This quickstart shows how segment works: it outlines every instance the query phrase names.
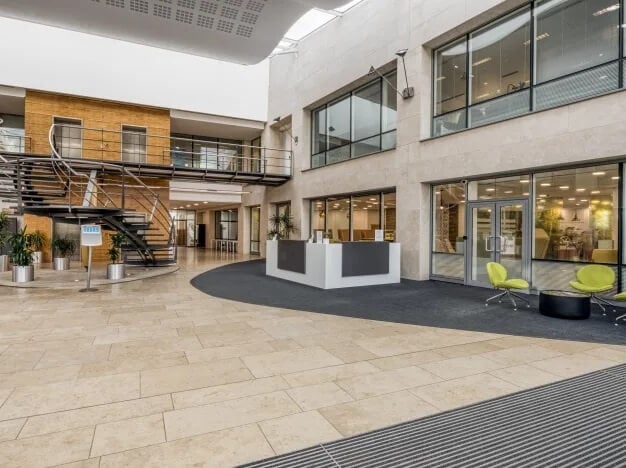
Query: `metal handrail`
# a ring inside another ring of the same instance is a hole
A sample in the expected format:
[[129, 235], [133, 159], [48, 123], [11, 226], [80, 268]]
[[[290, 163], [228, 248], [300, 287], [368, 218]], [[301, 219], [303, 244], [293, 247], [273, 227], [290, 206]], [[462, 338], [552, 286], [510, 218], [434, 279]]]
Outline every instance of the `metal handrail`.
[[[128, 176], [138, 184], [153, 197], [153, 206], [150, 212], [150, 223], [153, 219], [158, 204], [165, 214], [164, 217], [169, 222], [167, 226], [160, 220], [160, 224], [168, 230], [170, 243], [174, 241], [175, 231], [175, 224], [166, 205], [160, 199], [159, 195], [151, 189], [129, 170], [122, 166], [101, 161], [97, 163], [103, 168], [105, 167], [119, 171], [124, 177]], [[58, 152], [55, 146], [54, 130], [57, 124], [53, 124], [50, 128], [48, 138], [52, 153], [53, 160], [60, 163], [74, 176], [89, 179], [98, 190], [102, 192], [113, 206], [117, 206], [116, 204], [97, 181], [92, 181], [88, 175], [75, 171], [72, 167]], [[143, 191], [139, 191], [147, 201], [152, 202]], [[122, 205], [121, 209], [125, 210], [124, 195], [122, 195]], [[72, 183], [70, 177], [70, 185]]]

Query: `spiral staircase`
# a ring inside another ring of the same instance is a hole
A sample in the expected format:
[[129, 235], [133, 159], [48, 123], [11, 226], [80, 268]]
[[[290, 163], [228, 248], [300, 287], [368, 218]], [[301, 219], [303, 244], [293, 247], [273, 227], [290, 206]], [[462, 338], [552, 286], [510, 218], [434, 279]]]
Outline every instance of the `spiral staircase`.
[[17, 215], [29, 214], [49, 217], [71, 223], [89, 224], [93, 223], [102, 225], [104, 230], [114, 231], [125, 234], [124, 258], [126, 263], [156, 266], [176, 263], [176, 243], [174, 223], [164, 199], [168, 200], [168, 187], [150, 186], [150, 180], [138, 177], [122, 165], [96, 160], [63, 158], [56, 148], [52, 127], [49, 134], [51, 157], [39, 157], [22, 154], [0, 154], [0, 199], [11, 205]]

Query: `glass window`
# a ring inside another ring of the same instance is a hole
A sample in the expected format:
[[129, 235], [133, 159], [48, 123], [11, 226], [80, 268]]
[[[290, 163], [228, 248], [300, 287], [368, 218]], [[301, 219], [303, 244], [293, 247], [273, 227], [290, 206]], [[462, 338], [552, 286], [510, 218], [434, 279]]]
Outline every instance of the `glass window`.
[[470, 38], [471, 84], [471, 103], [473, 104], [508, 94], [530, 86], [530, 9], [526, 8], [471, 34]]
[[618, 187], [619, 177], [617, 165], [607, 165], [536, 174], [535, 179], [535, 237], [533, 258], [542, 259], [613, 264], [617, 263], [618, 240]]
[[327, 148], [326, 119], [326, 110], [327, 109], [323, 108], [313, 112], [313, 147], [312, 151], [314, 155], [316, 154], [323, 153]]
[[397, 85], [397, 74], [395, 71], [385, 76], [386, 80], [382, 84], [382, 121], [381, 130], [383, 133], [391, 131], [396, 129], [397, 121], [397, 91], [392, 87]]
[[453, 183], [434, 186], [433, 191], [433, 245], [432, 274], [453, 278], [463, 279], [465, 275], [464, 270], [464, 258], [465, 242], [464, 238], [466, 234], [465, 225], [466, 215], [465, 186], [461, 183]]
[[25, 135], [24, 124], [24, 117], [4, 114], [0, 114], [0, 151], [13, 152], [18, 152], [30, 151], [30, 148], [27, 148]]
[[234, 209], [230, 210], [215, 211], [215, 238], [223, 240], [238, 240], [238, 211]]
[[468, 199], [473, 200], [485, 201], [487, 200], [509, 198], [525, 198], [529, 196], [529, 192], [530, 176], [526, 175], [517, 176], [471, 181], [468, 185]]
[[62, 157], [71, 158], [82, 158], [82, 121], [77, 119], [72, 119], [60, 118], [54, 117], [55, 130], [54, 133], [56, 149]]
[[222, 170], [233, 171], [241, 170], [241, 149], [242, 141], [236, 140], [219, 139], [218, 150], [218, 169]]
[[250, 208], [250, 253], [255, 254], [260, 254], [260, 230], [261, 208], [258, 206]]
[[123, 125], [122, 128], [122, 160], [127, 162], [140, 163], [146, 163], [146, 128]]
[[352, 96], [352, 141], [359, 141], [381, 133], [381, 102], [382, 82], [378, 80], [353, 93]]
[[177, 167], [193, 167], [194, 160], [193, 155], [193, 141], [186, 136], [181, 135], [181, 136], [175, 135], [170, 140], [170, 151], [172, 160], [171, 163]]
[[380, 229], [380, 194], [371, 194], [352, 198], [352, 241], [375, 241], [375, 230]]
[[331, 149], [343, 146], [350, 143], [350, 98], [346, 98], [327, 107], [327, 122], [328, 148]]
[[434, 85], [435, 105], [435, 115], [438, 115], [450, 112], [466, 106], [466, 88], [467, 72], [466, 68], [467, 56], [467, 44], [465, 38], [450, 45], [443, 47], [435, 52], [435, 81]]
[[311, 234], [315, 240], [317, 232], [325, 232], [326, 229], [325, 224], [326, 214], [325, 207], [326, 205], [325, 200], [311, 200]]
[[332, 242], [346, 242], [350, 241], [350, 197], [346, 198], [329, 198], [327, 201], [327, 208], [326, 231]]
[[383, 194], [383, 217], [382, 217], [385, 241], [396, 242], [396, 192]]
[[218, 146], [217, 139], [211, 141], [194, 140], [193, 142], [192, 163], [193, 167], [197, 167], [205, 169], [211, 169], [218, 170], [223, 169], [222, 164], [218, 163]]
[[254, 172], [261, 172], [261, 159], [262, 143], [261, 136], [257, 138], [252, 140], [250, 144], [250, 157], [247, 161], [245, 171]]
[[536, 84], [598, 65], [618, 58], [619, 25], [620, 21], [619, 1], [614, 0], [539, 0], [536, 4], [535, 14], [536, 18], [536, 68]]

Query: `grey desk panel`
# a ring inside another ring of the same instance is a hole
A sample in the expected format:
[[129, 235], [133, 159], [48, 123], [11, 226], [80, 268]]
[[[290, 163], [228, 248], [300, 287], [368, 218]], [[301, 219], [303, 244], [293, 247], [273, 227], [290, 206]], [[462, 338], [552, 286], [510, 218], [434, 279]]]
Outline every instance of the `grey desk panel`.
[[342, 277], [348, 277], [389, 274], [389, 268], [390, 254], [389, 243], [385, 242], [350, 242], [342, 244]]
[[306, 249], [307, 241], [289, 240], [279, 240], [277, 248], [277, 265], [278, 269], [299, 273], [306, 274]]

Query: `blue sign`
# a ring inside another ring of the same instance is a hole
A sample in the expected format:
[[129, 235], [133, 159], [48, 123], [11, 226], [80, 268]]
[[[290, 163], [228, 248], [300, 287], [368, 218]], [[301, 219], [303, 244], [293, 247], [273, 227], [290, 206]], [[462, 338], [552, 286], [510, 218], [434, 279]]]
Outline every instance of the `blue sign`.
[[81, 226], [82, 229], [82, 233], [87, 234], [100, 234], [101, 232], [101, 226], [97, 225], [85, 225]]

